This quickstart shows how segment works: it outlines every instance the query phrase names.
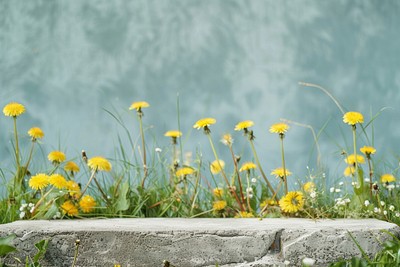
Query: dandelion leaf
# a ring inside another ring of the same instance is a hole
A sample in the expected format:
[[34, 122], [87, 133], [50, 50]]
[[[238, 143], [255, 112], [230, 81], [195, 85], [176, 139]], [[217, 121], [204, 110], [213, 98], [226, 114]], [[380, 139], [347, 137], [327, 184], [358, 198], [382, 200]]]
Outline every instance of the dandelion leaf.
[[124, 211], [128, 209], [130, 205], [130, 202], [128, 198], [127, 199], [127, 194], [129, 190], [129, 183], [127, 182], [122, 183], [120, 189], [118, 196], [115, 207], [117, 212], [120, 211]]

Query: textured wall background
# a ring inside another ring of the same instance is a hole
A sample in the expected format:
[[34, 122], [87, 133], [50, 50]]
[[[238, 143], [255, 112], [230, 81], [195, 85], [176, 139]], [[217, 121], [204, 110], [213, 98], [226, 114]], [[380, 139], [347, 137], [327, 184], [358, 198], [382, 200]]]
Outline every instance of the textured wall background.
[[[377, 157], [385, 156], [395, 165], [400, 132], [398, 107], [400, 80], [399, 58], [400, 36], [398, 32], [400, 5], [398, 1], [192, 1], [185, 0], [159, 1], [65, 1], [21, 1], [1, 0], [0, 5], [0, 102], [2, 107], [10, 101], [18, 101], [27, 106], [27, 113], [18, 120], [22, 138], [32, 125], [41, 126], [46, 135], [43, 141], [43, 153], [58, 148], [66, 151], [68, 158], [78, 157], [81, 149], [87, 149], [89, 156], [97, 154], [113, 158], [118, 134], [122, 129], [102, 108], [119, 113], [126, 122], [126, 126], [137, 136], [138, 126], [135, 115], [127, 110], [132, 101], [147, 100], [152, 107], [145, 110], [145, 124], [152, 127], [151, 131], [160, 147], [167, 146], [170, 142], [162, 136], [166, 130], [177, 128], [176, 101], [178, 92], [180, 96], [181, 127], [186, 137], [185, 150], [194, 152], [199, 143], [206, 159], [213, 160], [203, 134], [192, 131], [193, 122], [204, 116], [214, 116], [219, 122], [212, 130], [217, 141], [224, 132], [231, 132], [238, 121], [250, 119], [255, 122], [256, 143], [267, 171], [280, 165], [278, 138], [268, 132], [269, 125], [285, 118], [312, 125], [318, 132], [329, 119], [329, 125], [321, 135], [320, 141], [324, 163], [330, 166], [331, 174], [341, 173], [344, 166], [340, 157], [341, 147], [350, 141], [350, 129], [342, 125], [340, 113], [331, 100], [319, 91], [298, 86], [298, 81], [315, 82], [327, 87], [347, 109], [361, 111], [367, 119], [385, 106], [393, 107], [377, 120], [375, 126], [375, 145], [379, 151]], [[310, 156], [312, 137], [309, 130], [293, 126], [286, 138], [289, 169], [301, 178], [306, 174], [306, 165], [315, 165], [315, 154]], [[0, 119], [0, 166], [6, 169], [10, 166], [8, 153], [11, 149], [12, 124], [8, 117]], [[236, 149], [247, 160], [251, 160], [241, 134], [235, 133]], [[338, 125], [342, 127], [344, 139]]]

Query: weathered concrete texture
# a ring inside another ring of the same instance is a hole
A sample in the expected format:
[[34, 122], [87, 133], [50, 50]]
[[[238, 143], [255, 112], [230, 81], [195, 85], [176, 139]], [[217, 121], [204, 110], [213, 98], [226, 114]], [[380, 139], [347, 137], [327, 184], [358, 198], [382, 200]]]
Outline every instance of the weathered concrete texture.
[[50, 239], [50, 245], [43, 262], [43, 266], [71, 266], [75, 249], [75, 240], [80, 239], [79, 253], [76, 266], [113, 266], [118, 263], [122, 266], [162, 266], [163, 260], [167, 260], [173, 265], [179, 267], [202, 266], [236, 266], [252, 267], [259, 266], [284, 266], [283, 261], [290, 261], [289, 266], [299, 266], [304, 256], [315, 259], [318, 267], [335, 260], [360, 255], [360, 252], [350, 237], [348, 231], [353, 235], [366, 252], [372, 255], [378, 251], [380, 246], [378, 240], [383, 241], [390, 237], [380, 230], [386, 230], [399, 235], [400, 228], [396, 225], [374, 219], [362, 220], [320, 220], [316, 221], [305, 219], [187, 219], [146, 218], [148, 219], [113, 219], [46, 221], [18, 221], [10, 224], [0, 225], [0, 237], [14, 232], [19, 237], [14, 241], [20, 252], [16, 256], [23, 259], [28, 254], [33, 255], [35, 251], [34, 243], [43, 239]]

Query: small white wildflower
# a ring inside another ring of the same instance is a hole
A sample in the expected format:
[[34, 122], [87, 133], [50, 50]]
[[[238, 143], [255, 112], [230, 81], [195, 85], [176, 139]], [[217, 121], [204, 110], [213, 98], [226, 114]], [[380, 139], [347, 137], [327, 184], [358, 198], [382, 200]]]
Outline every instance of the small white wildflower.
[[384, 215], [387, 215], [387, 211], [385, 209], [383, 212]]
[[25, 208], [29, 205], [25, 203], [21, 204], [22, 209], [23, 208]]
[[396, 208], [392, 205], [390, 205], [389, 208], [390, 211], [394, 211], [395, 209]]
[[316, 198], [317, 194], [315, 191], [313, 191], [310, 193], [310, 197], [313, 199]]
[[19, 215], [20, 219], [23, 219], [25, 216], [25, 212], [21, 212]]
[[252, 178], [251, 181], [253, 183], [257, 183], [257, 179], [256, 178]]
[[343, 182], [341, 182], [340, 181], [339, 186], [341, 186], [345, 183]]
[[390, 191], [394, 189], [396, 187], [392, 184], [390, 184], [385, 187]]
[[371, 180], [368, 178], [364, 178], [365, 183], [366, 182], [369, 182]]
[[345, 198], [347, 199], [344, 199], [345, 204], [346, 203], [350, 203], [350, 199], [349, 198]]
[[162, 152], [162, 149], [158, 147], [156, 149], [155, 147], [155, 152], [160, 153]]
[[385, 206], [385, 202], [384, 201], [380, 201], [381, 206]]
[[366, 207], [370, 205], [370, 204], [369, 200], [365, 200], [364, 204]]
[[332, 188], [331, 186], [330, 191], [332, 194], [335, 190], [335, 188], [333, 187]]
[[336, 194], [337, 193], [341, 192], [341, 189], [337, 188], [335, 190]]
[[249, 193], [248, 196], [250, 199], [253, 198], [254, 195], [251, 193]]
[[246, 191], [248, 194], [252, 194], [253, 192], [253, 188], [252, 187], [248, 187], [246, 190]]
[[34, 203], [30, 203], [27, 205], [31, 208], [35, 206]]
[[33, 213], [35, 209], [35, 207], [33, 207], [28, 211], [31, 213]]
[[376, 207], [374, 207], [374, 212], [377, 213], [381, 213], [381, 209]]
[[21, 210], [21, 212], [25, 210], [25, 209], [22, 205], [19, 209], [20, 212]]
[[326, 176], [326, 174], [324, 173], [322, 173], [322, 177], [325, 178]]
[[400, 217], [400, 212], [396, 212], [395, 215], [396, 217]]
[[303, 259], [302, 263], [307, 266], [313, 266], [315, 264], [315, 260], [311, 258], [307, 258], [307, 257]]
[[358, 182], [353, 182], [351, 183], [353, 187], [358, 187]]

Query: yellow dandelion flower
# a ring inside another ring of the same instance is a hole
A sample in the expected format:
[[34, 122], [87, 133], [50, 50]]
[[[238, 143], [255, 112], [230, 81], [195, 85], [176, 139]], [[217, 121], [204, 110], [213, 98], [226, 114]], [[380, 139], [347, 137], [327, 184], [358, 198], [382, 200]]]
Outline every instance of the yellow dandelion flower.
[[24, 113], [25, 112], [25, 108], [22, 104], [14, 102], [12, 102], [8, 104], [3, 108], [3, 112], [5, 116], [13, 117], [17, 117]]
[[395, 182], [396, 180], [396, 178], [391, 174], [383, 174], [381, 177], [381, 182], [384, 183]]
[[343, 122], [353, 126], [358, 123], [363, 123], [364, 121], [363, 115], [361, 113], [357, 112], [350, 111], [350, 112], [345, 113], [343, 117]]
[[308, 182], [303, 185], [303, 190], [308, 193], [310, 193], [314, 191], [315, 191], [316, 187], [315, 183], [311, 182]]
[[52, 162], [54, 164], [59, 164], [67, 159], [64, 153], [59, 151], [53, 151], [48, 154], [48, 160]]
[[111, 163], [106, 159], [102, 157], [98, 156], [96, 157], [94, 157], [88, 160], [88, 165], [92, 170], [99, 171], [104, 171], [108, 172], [111, 171], [112, 167]]
[[65, 201], [61, 206], [62, 210], [69, 216], [74, 216], [78, 215], [78, 208], [70, 201]]
[[248, 162], [244, 163], [241, 167], [239, 171], [241, 172], [244, 171], [250, 171], [251, 169], [255, 169], [256, 167], [256, 165], [252, 162]]
[[28, 135], [32, 138], [32, 141], [37, 141], [35, 140], [40, 139], [44, 137], [44, 134], [42, 130], [38, 127], [34, 127], [32, 128], [28, 131]]
[[254, 218], [254, 216], [251, 212], [241, 211], [237, 214], [236, 214], [234, 218]]
[[148, 102], [144, 101], [140, 101], [138, 102], [133, 102], [129, 108], [129, 110], [137, 109], [135, 110], [139, 111], [143, 108], [146, 108], [150, 106]]
[[233, 139], [231, 135], [232, 134], [224, 134], [222, 137], [221, 142], [225, 145], [229, 146], [233, 144]]
[[220, 198], [223, 196], [224, 192], [225, 191], [221, 188], [218, 187], [213, 189], [213, 193], [215, 197]]
[[54, 174], [49, 177], [49, 183], [55, 187], [55, 188], [62, 189], [66, 187], [67, 186], [67, 182], [65, 178], [62, 175], [58, 174]]
[[227, 207], [227, 202], [222, 200], [217, 201], [213, 202], [213, 210], [217, 211], [221, 211], [221, 210], [225, 209], [226, 205]]
[[80, 188], [79, 184], [74, 181], [70, 180], [66, 182], [66, 188], [69, 192], [70, 196], [74, 197], [75, 198], [79, 198], [81, 196], [80, 192]]
[[168, 131], [163, 135], [167, 137], [177, 138], [182, 136], [182, 132], [181, 132], [177, 130], [171, 130], [169, 131]]
[[204, 128], [216, 123], [216, 120], [213, 118], [205, 118], [198, 120], [193, 126], [193, 128], [199, 129]]
[[74, 162], [70, 161], [66, 163], [64, 167], [64, 170], [67, 172], [75, 173], [80, 171], [80, 170], [79, 166]]
[[278, 205], [277, 201], [273, 199], [265, 199], [264, 201], [260, 203], [260, 207], [263, 208], [268, 204], [268, 206], [274, 206]]
[[271, 126], [269, 130], [271, 134], [272, 133], [285, 134], [290, 127], [285, 123], [276, 123]]
[[32, 189], [37, 190], [39, 190], [45, 188], [49, 183], [49, 176], [41, 173], [31, 177], [29, 181], [29, 185]]
[[364, 164], [365, 162], [365, 158], [361, 155], [357, 154], [356, 157], [354, 154], [350, 154], [345, 160], [346, 163], [350, 165], [354, 165], [356, 162], [360, 164]]
[[353, 166], [349, 166], [345, 168], [344, 172], [344, 176], [348, 177], [352, 176], [355, 172], [355, 168]]
[[184, 176], [190, 175], [194, 173], [194, 169], [190, 167], [181, 167], [183, 168], [178, 169], [175, 174], [179, 177]]
[[271, 173], [271, 175], [273, 175], [277, 178], [284, 178], [284, 173], [286, 173], [286, 176], [289, 176], [293, 174], [287, 169], [284, 171], [285, 170], [281, 167], [278, 168], [274, 169]]
[[93, 197], [89, 195], [84, 195], [79, 202], [79, 205], [81, 209], [84, 213], [88, 213], [92, 211], [96, 205], [96, 203]]
[[302, 193], [297, 191], [290, 191], [292, 192], [288, 192], [284, 197], [283, 196], [279, 202], [279, 205], [283, 212], [290, 213], [294, 213], [302, 209], [304, 205], [304, 197]]
[[234, 129], [236, 131], [244, 130], [249, 128], [253, 126], [254, 124], [254, 122], [250, 120], [246, 120], [246, 121], [239, 122], [238, 125], [237, 123]]
[[210, 169], [212, 173], [213, 174], [217, 174], [221, 172], [224, 168], [225, 166], [225, 162], [222, 160], [218, 160], [213, 161], [210, 165]]
[[361, 148], [360, 147], [360, 151], [368, 157], [371, 155], [376, 153], [376, 149], [373, 147], [369, 146], [365, 146]]

